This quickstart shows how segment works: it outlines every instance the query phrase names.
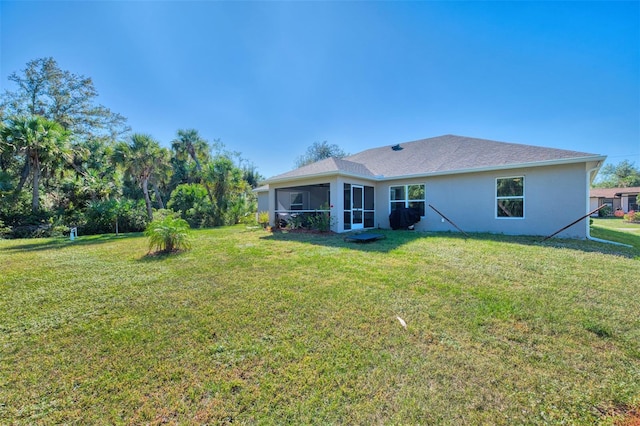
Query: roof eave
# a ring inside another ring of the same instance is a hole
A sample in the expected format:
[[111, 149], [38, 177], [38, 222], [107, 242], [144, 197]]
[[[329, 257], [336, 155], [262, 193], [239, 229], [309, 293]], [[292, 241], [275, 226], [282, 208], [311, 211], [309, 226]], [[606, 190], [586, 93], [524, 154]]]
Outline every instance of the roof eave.
[[342, 171], [327, 171], [329, 172], [324, 172], [304, 175], [291, 177], [273, 178], [267, 179], [262, 183], [267, 185], [271, 184], [287, 182], [310, 179], [326, 177], [339, 176], [356, 178], [370, 180], [378, 180], [375, 176], [365, 175], [355, 173], [351, 173]]
[[340, 176], [364, 179], [372, 181], [386, 181], [402, 179], [410, 179], [418, 177], [442, 176], [449, 175], [475, 173], [513, 169], [550, 166], [592, 162], [603, 162], [607, 156], [597, 155], [589, 156], [531, 162], [507, 164], [503, 165], [441, 171], [410, 174], [409, 175], [381, 176], [362, 175], [360, 174], [341, 171], [331, 171], [292, 177], [274, 178], [265, 180], [262, 184], [270, 184], [288, 182], [306, 179], [310, 179], [323, 177]]
[[534, 162], [516, 163], [503, 165], [451, 170], [421, 173], [393, 176], [378, 178], [375, 180], [383, 181], [403, 179], [409, 179], [419, 177], [441, 176], [459, 174], [476, 173], [514, 169], [549, 166], [569, 164], [592, 162], [603, 162], [607, 156], [595, 155], [597, 156], [590, 156], [570, 158], [565, 159], [549, 160]]

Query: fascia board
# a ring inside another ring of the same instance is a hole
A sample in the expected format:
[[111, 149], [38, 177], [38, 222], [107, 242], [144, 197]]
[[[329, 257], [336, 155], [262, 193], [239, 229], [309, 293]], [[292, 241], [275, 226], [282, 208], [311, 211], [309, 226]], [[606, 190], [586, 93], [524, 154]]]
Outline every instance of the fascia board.
[[420, 177], [427, 177], [486, 172], [513, 169], [550, 166], [569, 164], [592, 162], [604, 162], [606, 156], [597, 155], [599, 156], [591, 156], [534, 162], [518, 163], [496, 166], [462, 169], [449, 170], [440, 172], [431, 172], [406, 175], [388, 176], [377, 176], [363, 175], [338, 171], [332, 171], [293, 177], [265, 180], [262, 184], [271, 184], [287, 182], [294, 182], [298, 180], [322, 177], [335, 177], [339, 176], [356, 178], [379, 182], [404, 179], [412, 179]]
[[374, 181], [378, 180], [378, 178], [367, 175], [362, 175], [354, 173], [341, 172], [337, 171], [328, 171], [330, 172], [325, 172], [305, 175], [293, 177], [280, 178], [274, 179], [268, 179], [264, 181], [264, 184], [271, 184], [288, 182], [292, 182], [309, 179], [325, 177], [337, 177], [339, 176], [356, 178]]
[[559, 165], [581, 163], [585, 163], [591, 161], [604, 161], [607, 156], [590, 156], [588, 157], [582, 157], [566, 159], [542, 161], [538, 162], [518, 163], [503, 165], [464, 169], [449, 170], [440, 172], [419, 173], [410, 175], [403, 175], [377, 178], [374, 180], [383, 181], [406, 179], [411, 179], [421, 177], [428, 177], [476, 173], [525, 168], [550, 166]]

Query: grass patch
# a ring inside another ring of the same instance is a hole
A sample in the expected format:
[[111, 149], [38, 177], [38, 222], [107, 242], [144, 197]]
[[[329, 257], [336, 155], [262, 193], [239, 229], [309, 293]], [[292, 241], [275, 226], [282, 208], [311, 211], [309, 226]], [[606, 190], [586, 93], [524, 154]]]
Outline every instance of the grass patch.
[[617, 242], [633, 246], [640, 254], [640, 224], [627, 222], [620, 218], [594, 218], [591, 227], [591, 235], [594, 237]]
[[[74, 242], [54, 239], [0, 241], [0, 424], [106, 423], [111, 424], [207, 423], [274, 424], [461, 424], [612, 423], [625, 414], [619, 407], [637, 407], [640, 402], [640, 282], [639, 250], [599, 243], [556, 239], [540, 244], [539, 238], [475, 235], [467, 241], [457, 235], [383, 231], [387, 239], [368, 244], [347, 243], [340, 235], [278, 234], [235, 227], [195, 231], [191, 251], [172, 256], [145, 257], [148, 242], [142, 235], [82, 237]], [[407, 322], [407, 330], [398, 323], [397, 315]]]

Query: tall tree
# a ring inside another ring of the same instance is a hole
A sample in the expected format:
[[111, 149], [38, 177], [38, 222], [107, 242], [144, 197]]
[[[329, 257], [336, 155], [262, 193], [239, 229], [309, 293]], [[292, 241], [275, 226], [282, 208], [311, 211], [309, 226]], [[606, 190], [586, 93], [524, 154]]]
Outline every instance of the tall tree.
[[348, 154], [335, 144], [330, 144], [326, 141], [320, 142], [315, 141], [312, 145], [308, 147], [306, 153], [298, 158], [295, 165], [297, 167], [301, 167], [327, 158], [334, 157], [341, 158], [347, 156]]
[[177, 131], [177, 138], [172, 141], [172, 149], [176, 152], [176, 156], [183, 159], [188, 156], [194, 163], [199, 173], [202, 169], [202, 162], [207, 162], [210, 157], [210, 147], [207, 141], [199, 136], [197, 129], [181, 129]]
[[[210, 159], [210, 150], [211, 148], [206, 140], [200, 137], [197, 130], [193, 129], [185, 130], [181, 129], [177, 131], [177, 138], [172, 141], [172, 149], [174, 150], [176, 159], [183, 162], [188, 163], [190, 158], [196, 168], [196, 178], [187, 180], [188, 183], [193, 183], [195, 182], [202, 183], [205, 188], [210, 201], [213, 205], [214, 200], [211, 188], [204, 176], [202, 170], [202, 162], [207, 163]], [[187, 164], [187, 173], [189, 173], [189, 168]]]
[[225, 156], [219, 155], [206, 164], [204, 171], [205, 179], [212, 187], [214, 219], [214, 225], [225, 225], [225, 217], [234, 197], [236, 197], [239, 189], [247, 183], [242, 180], [242, 171], [235, 167], [231, 159]]
[[159, 208], [164, 209], [165, 205], [162, 194], [161, 187], [166, 189], [167, 183], [170, 181], [172, 168], [171, 167], [171, 154], [169, 150], [162, 148], [154, 159], [154, 169], [150, 181], [153, 187], [159, 207]]
[[243, 165], [242, 169], [243, 175], [243, 179], [249, 184], [251, 188], [256, 188], [260, 181], [265, 178], [259, 174], [256, 169], [255, 165], [250, 163]]
[[0, 130], [0, 136], [1, 152], [5, 153], [9, 152], [17, 157], [21, 157], [23, 162], [21, 168], [20, 179], [15, 190], [16, 195], [20, 193], [29, 178], [31, 178], [32, 186], [32, 213], [37, 212], [39, 208], [40, 190], [40, 180], [43, 175], [51, 174], [66, 162], [71, 161], [71, 152], [69, 146], [69, 133], [62, 128], [59, 124], [39, 116], [19, 117], [9, 120], [7, 125]]
[[630, 187], [636, 187], [640, 186], [640, 168], [635, 167], [635, 163], [625, 160], [615, 165], [613, 164], [607, 164], [601, 169], [598, 182], [593, 186], [603, 188]]
[[27, 116], [38, 115], [58, 123], [66, 130], [72, 131], [75, 136], [81, 139], [85, 139], [101, 135], [107, 135], [114, 139], [119, 135], [127, 131], [126, 118], [95, 102], [98, 95], [91, 78], [76, 74], [60, 69], [56, 61], [52, 57], [32, 60], [28, 62], [25, 69], [19, 73], [14, 72], [7, 78], [18, 87], [13, 91], [6, 90], [0, 103], [0, 108], [6, 116]]
[[142, 188], [146, 205], [149, 220], [153, 220], [153, 213], [149, 191], [149, 187], [150, 179], [157, 170], [161, 158], [166, 156], [166, 150], [160, 147], [159, 142], [154, 139], [149, 135], [136, 133], [131, 136], [128, 143], [123, 142], [117, 145], [114, 155], [115, 161], [124, 166], [125, 172], [128, 176], [132, 177]]

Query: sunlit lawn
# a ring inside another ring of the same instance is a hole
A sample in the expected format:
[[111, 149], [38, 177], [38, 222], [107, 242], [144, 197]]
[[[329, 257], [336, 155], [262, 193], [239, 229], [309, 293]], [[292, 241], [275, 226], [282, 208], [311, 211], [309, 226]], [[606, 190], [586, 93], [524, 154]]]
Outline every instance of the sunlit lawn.
[[[82, 237], [74, 242], [59, 239], [0, 241], [0, 424], [226, 424], [575, 424], [612, 423], [640, 404], [640, 235], [627, 233], [625, 242], [635, 244], [635, 249], [598, 243], [554, 239], [539, 244], [539, 238], [474, 235], [468, 241], [457, 235], [383, 231], [387, 238], [370, 244], [346, 243], [341, 235], [277, 234], [234, 227], [196, 232], [192, 251], [169, 256], [146, 256], [147, 241], [142, 235]], [[608, 229], [596, 221], [597, 237], [616, 239], [621, 231]], [[396, 316], [406, 320], [406, 330]]]
[[612, 240], [634, 246], [635, 248], [640, 249], [640, 224], [627, 222], [620, 218], [615, 218], [595, 218], [591, 227], [591, 233], [594, 237]]

